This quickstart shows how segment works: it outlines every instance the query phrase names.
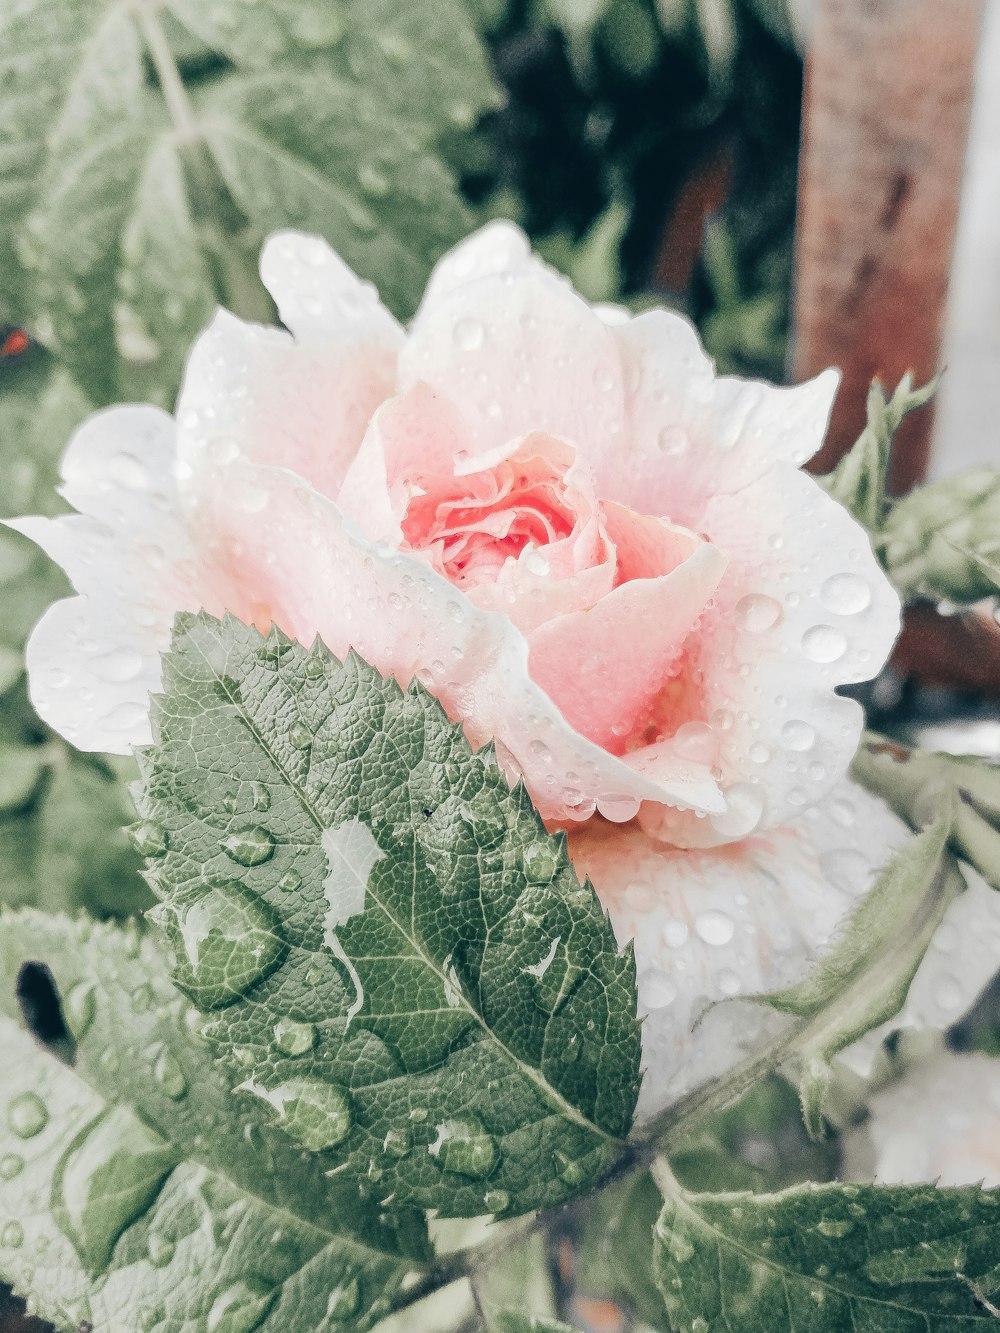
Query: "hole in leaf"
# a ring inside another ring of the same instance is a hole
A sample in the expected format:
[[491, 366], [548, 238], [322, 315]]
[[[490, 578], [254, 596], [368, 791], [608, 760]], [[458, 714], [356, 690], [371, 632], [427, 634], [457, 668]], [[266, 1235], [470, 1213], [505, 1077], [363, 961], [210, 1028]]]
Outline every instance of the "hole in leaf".
[[29, 961], [22, 966], [17, 978], [16, 993], [17, 1001], [27, 1027], [38, 1040], [66, 1063], [74, 1063], [76, 1047], [63, 1016], [60, 996], [53, 974], [45, 964]]

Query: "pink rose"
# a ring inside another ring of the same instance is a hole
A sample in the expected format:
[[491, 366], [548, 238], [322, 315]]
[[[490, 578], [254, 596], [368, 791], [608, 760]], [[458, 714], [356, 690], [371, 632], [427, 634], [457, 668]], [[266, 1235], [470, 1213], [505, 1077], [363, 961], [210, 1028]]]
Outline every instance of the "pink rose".
[[[418, 675], [477, 744], [493, 738], [507, 773], [521, 775], [546, 819], [577, 828], [570, 845], [611, 908], [622, 939], [640, 934], [634, 902], [684, 897], [689, 952], [716, 948], [697, 931], [699, 893], [753, 895], [748, 925], [764, 914], [788, 945], [773, 949], [770, 924], [752, 943], [762, 956], [748, 972], [735, 925], [737, 990], [767, 989], [786, 954], [803, 967], [851, 900], [823, 875], [806, 811], [827, 800], [845, 773], [862, 728], [861, 708], [835, 689], [878, 672], [898, 631], [899, 604], [860, 527], [799, 467], [820, 445], [837, 380], [834, 371], [791, 390], [716, 376], [690, 325], [676, 314], [594, 310], [534, 257], [517, 228], [492, 223], [441, 260], [407, 332], [320, 239], [279, 234], [266, 245], [261, 272], [289, 332], [245, 324], [222, 311], [192, 349], [175, 419], [151, 407], [119, 407], [97, 414], [77, 432], [64, 459], [64, 494], [80, 515], [15, 523], [65, 567], [79, 595], [48, 610], [27, 647], [32, 699], [46, 721], [81, 748], [123, 752], [150, 739], [148, 703], [177, 610], [230, 611], [264, 630], [273, 622], [304, 643], [318, 632], [337, 655], [351, 648], [403, 684]], [[638, 950], [644, 974], [667, 971], [684, 997], [669, 1017], [682, 1045], [706, 987], [661, 941]], [[781, 865], [795, 866], [795, 881], [773, 890]], [[647, 889], [628, 899], [639, 864]], [[876, 862], [887, 847], [879, 825]]]
[[79, 431], [64, 460], [65, 494], [85, 518], [19, 523], [67, 568], [82, 597], [51, 609], [28, 648], [33, 698], [41, 715], [80, 747], [121, 752], [150, 738], [146, 696], [159, 685], [159, 657], [177, 609], [230, 610], [265, 629], [272, 619], [304, 642], [319, 632], [337, 654], [351, 648], [404, 683], [419, 674], [476, 743], [495, 738], [507, 769], [520, 773], [547, 819], [633, 819], [672, 846], [711, 846], [785, 823], [825, 795], [844, 772], [860, 735], [861, 709], [834, 688], [875, 674], [898, 630], [898, 601], [857, 524], [797, 467], [819, 447], [837, 379], [832, 371], [794, 390], [716, 377], [689, 324], [670, 312], [601, 316], [539, 261], [513, 226], [492, 224], [440, 261], [408, 335], [320, 240], [287, 234], [270, 240], [261, 267], [290, 333], [243, 324], [222, 311], [192, 350], [175, 422], [151, 408], [111, 409]]

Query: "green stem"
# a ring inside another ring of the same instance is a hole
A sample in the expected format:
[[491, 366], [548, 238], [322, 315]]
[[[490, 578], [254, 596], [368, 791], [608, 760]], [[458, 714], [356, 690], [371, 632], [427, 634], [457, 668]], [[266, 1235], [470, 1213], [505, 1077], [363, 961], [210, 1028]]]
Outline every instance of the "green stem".
[[192, 145], [201, 141], [201, 131], [192, 105], [189, 99], [173, 54], [156, 11], [146, 3], [137, 8], [136, 15], [157, 79], [180, 143]]

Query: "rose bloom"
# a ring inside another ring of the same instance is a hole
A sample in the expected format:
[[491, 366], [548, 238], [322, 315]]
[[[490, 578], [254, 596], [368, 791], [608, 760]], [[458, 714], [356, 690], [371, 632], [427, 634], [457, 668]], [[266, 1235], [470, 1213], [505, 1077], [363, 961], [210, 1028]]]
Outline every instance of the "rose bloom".
[[97, 414], [76, 433], [63, 462], [64, 494], [78, 515], [15, 523], [65, 567], [79, 595], [51, 607], [26, 650], [33, 702], [43, 718], [80, 748], [122, 752], [151, 739], [147, 697], [160, 686], [160, 658], [178, 610], [229, 611], [264, 631], [273, 623], [306, 644], [318, 633], [338, 656], [351, 649], [402, 684], [419, 677], [477, 745], [492, 739], [507, 775], [522, 777], [548, 825], [566, 827], [578, 869], [591, 875], [623, 941], [635, 939], [648, 1068], [642, 1109], [658, 1106], [733, 1058], [766, 1019], [759, 1007], [718, 1006], [700, 1023], [710, 1001], [769, 990], [799, 978], [905, 832], [885, 807], [842, 781], [862, 728], [862, 709], [835, 689], [877, 673], [898, 633], [899, 603], [860, 526], [798, 467], [820, 446], [838, 377], [831, 371], [796, 389], [717, 377], [691, 326], [674, 313], [592, 308], [536, 257], [516, 227], [495, 222], [441, 260], [408, 332], [320, 239], [285, 233], [268, 241], [261, 270], [286, 329], [262, 329], [221, 311], [192, 349], [175, 419], [151, 407], [117, 407]]

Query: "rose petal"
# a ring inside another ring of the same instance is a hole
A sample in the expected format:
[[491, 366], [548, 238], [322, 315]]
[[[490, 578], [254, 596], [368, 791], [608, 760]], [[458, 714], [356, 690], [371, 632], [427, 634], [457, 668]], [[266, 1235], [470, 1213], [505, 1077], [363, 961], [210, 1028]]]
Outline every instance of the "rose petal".
[[478, 450], [486, 450], [537, 430], [562, 437], [579, 447], [588, 459], [601, 446], [622, 445], [624, 422], [624, 392], [620, 357], [610, 330], [564, 280], [526, 256], [527, 242], [512, 227], [492, 225], [468, 240], [441, 262], [432, 279], [400, 360], [400, 380], [404, 388], [422, 380], [449, 396], [468, 423]]
[[690, 670], [704, 674], [704, 716], [718, 740], [723, 789], [734, 786], [741, 801], [750, 787], [759, 808], [757, 824], [695, 821], [692, 816], [651, 807], [642, 812], [648, 830], [678, 845], [707, 845], [762, 828], [779, 827], [825, 796], [844, 773], [856, 749], [864, 719], [860, 705], [835, 693], [836, 687], [875, 676], [888, 656], [899, 627], [899, 600], [872, 553], [869, 540], [860, 526], [807, 475], [784, 466], [773, 468], [735, 494], [719, 494], [705, 505], [701, 528], [730, 562], [692, 647]]
[[989, 1190], [1000, 1185], [1000, 1061], [984, 1054], [940, 1051], [930, 1060], [907, 1071], [901, 1080], [870, 1098], [868, 1120], [845, 1138], [846, 1178], [873, 1178], [884, 1184], [936, 1183], [940, 1186], [980, 1185]]
[[213, 604], [210, 582], [180, 518], [174, 479], [174, 421], [166, 414], [148, 407], [117, 407], [92, 416], [73, 437], [63, 461], [63, 495], [84, 513], [52, 519], [27, 518], [9, 524], [30, 537], [65, 568], [80, 596], [55, 603], [39, 621], [28, 641], [26, 657], [32, 703], [47, 723], [81, 749], [123, 753], [150, 740], [148, 695], [160, 685], [160, 653], [168, 647], [175, 611], [205, 606], [221, 611], [227, 599], [223, 593]]
[[688, 635], [718, 585], [727, 564], [724, 554], [703, 541], [674, 569], [658, 578], [639, 579], [620, 585], [587, 611], [560, 616], [543, 624], [529, 636], [531, 675], [557, 704], [565, 718], [580, 733], [610, 751], [620, 753], [675, 669]]
[[296, 342], [286, 332], [246, 323], [221, 310], [192, 347], [177, 407], [181, 480], [209, 464], [222, 464], [238, 457], [293, 468], [326, 493], [335, 494], [362, 439], [372, 413], [394, 388], [396, 343], [339, 340]]
[[[525, 779], [543, 816], [554, 819], [581, 819], [593, 812], [595, 802], [630, 802], [632, 814], [641, 799], [690, 802], [691, 784], [685, 776], [676, 791], [648, 779], [574, 731], [548, 696], [528, 675], [528, 644], [506, 617], [475, 607], [462, 593], [417, 559], [366, 539], [336, 506], [288, 471], [232, 462], [220, 478], [202, 474], [194, 521], [219, 562], [234, 548], [239, 550], [226, 575], [243, 583], [232, 595], [235, 613], [252, 597], [290, 634], [307, 643], [318, 632], [338, 656], [353, 646], [361, 656], [403, 683], [419, 675], [477, 744], [497, 736]], [[718, 798], [713, 783], [706, 799]]]
[[614, 828], [595, 821], [570, 831], [569, 850], [579, 873], [590, 877], [613, 922], [620, 944], [634, 941], [646, 1071], [639, 1101], [639, 1117], [647, 1117], [733, 1065], [783, 1019], [771, 1009], [734, 998], [770, 992], [802, 980], [843, 922], [847, 912], [868, 888], [892, 849], [904, 844], [909, 832], [884, 804], [845, 780], [822, 810], [810, 810], [795, 825], [722, 848], [686, 852], [657, 845], [635, 825]]
[[595, 453], [583, 452], [595, 471], [598, 494], [647, 513], [665, 517], [699, 532], [706, 503], [716, 494], [737, 492], [780, 462], [800, 467], [821, 445], [840, 376], [831, 370], [802, 385], [783, 389], [761, 382], [715, 376], [713, 364], [688, 321], [671, 311], [650, 311], [610, 330], [621, 354], [625, 374], [628, 448], [623, 450], [611, 439], [598, 440]]

